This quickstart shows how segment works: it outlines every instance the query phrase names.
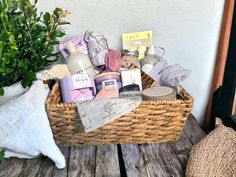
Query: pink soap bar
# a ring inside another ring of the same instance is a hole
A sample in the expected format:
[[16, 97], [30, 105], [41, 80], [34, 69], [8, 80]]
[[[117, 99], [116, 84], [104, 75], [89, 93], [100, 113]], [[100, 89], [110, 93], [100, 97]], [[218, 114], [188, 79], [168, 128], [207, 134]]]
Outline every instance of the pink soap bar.
[[119, 94], [118, 89], [116, 89], [106, 90], [104, 87], [103, 90], [102, 88], [98, 94], [97, 94], [95, 99], [105, 99], [114, 98], [118, 98], [119, 96]]
[[93, 99], [94, 95], [93, 97], [93, 91], [89, 88], [83, 88], [85, 89], [80, 89], [72, 90], [71, 93], [72, 99], [82, 101], [86, 100], [90, 100]]

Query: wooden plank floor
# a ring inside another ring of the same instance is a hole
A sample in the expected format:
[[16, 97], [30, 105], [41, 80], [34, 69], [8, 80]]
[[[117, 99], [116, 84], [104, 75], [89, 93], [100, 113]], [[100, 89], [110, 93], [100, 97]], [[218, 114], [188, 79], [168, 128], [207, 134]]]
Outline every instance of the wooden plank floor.
[[0, 163], [0, 177], [117, 177], [121, 176], [128, 177], [180, 177], [184, 176], [185, 169], [188, 156], [191, 149], [192, 145], [199, 141], [205, 134], [198, 126], [194, 117], [191, 114], [187, 121], [181, 137], [177, 142], [171, 143], [151, 144], [135, 145], [137, 144], [129, 145], [104, 145], [83, 147], [61, 148], [62, 151], [66, 158], [67, 166], [64, 170], [59, 170], [55, 167], [52, 161], [45, 157], [40, 157], [32, 160], [18, 159], [17, 158], [5, 159]]

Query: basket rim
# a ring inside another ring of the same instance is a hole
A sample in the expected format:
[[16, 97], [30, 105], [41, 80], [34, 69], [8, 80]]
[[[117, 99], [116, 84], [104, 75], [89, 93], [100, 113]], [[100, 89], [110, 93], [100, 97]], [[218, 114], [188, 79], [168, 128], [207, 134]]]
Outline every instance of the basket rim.
[[[180, 88], [180, 92], [178, 95], [182, 98], [181, 100], [179, 99], [173, 101], [161, 100], [153, 101], [155, 100], [143, 100], [141, 104], [148, 105], [169, 105], [186, 104], [191, 104], [193, 103], [193, 99], [187, 91], [180, 85], [179, 88]], [[72, 108], [77, 107], [76, 103], [66, 103], [58, 102], [60, 103], [55, 103], [55, 99], [53, 98], [57, 98], [59, 96], [58, 91], [60, 86], [58, 80], [54, 85], [46, 101], [46, 104], [45, 104], [47, 108]]]

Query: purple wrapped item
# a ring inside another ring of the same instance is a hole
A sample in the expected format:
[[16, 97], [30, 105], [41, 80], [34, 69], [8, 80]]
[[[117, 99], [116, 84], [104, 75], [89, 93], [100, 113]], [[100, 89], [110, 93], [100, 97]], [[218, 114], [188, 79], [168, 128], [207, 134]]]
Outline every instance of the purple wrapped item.
[[104, 35], [94, 32], [92, 32], [86, 31], [85, 36], [85, 40], [88, 44], [89, 54], [92, 64], [96, 67], [100, 67], [105, 65], [105, 59], [106, 55], [108, 52], [108, 47], [106, 37], [105, 39]]
[[177, 64], [172, 65], [168, 66], [167, 60], [163, 60], [165, 59], [159, 61], [152, 69], [149, 74], [153, 79], [157, 81], [157, 85], [162, 86], [167, 86], [172, 87], [177, 89], [179, 85], [180, 81], [182, 81], [189, 77], [191, 73], [191, 70], [186, 69], [181, 66]]
[[87, 44], [84, 39], [84, 35], [80, 35], [78, 36], [77, 36], [67, 41], [63, 42], [59, 44], [59, 49], [62, 54], [65, 57], [63, 58], [67, 58], [69, 56], [69, 52], [67, 48], [71, 42], [77, 49], [77, 51], [85, 54], [88, 54], [88, 49]]
[[60, 84], [63, 101], [64, 102], [76, 102], [80, 101], [89, 100], [93, 99], [96, 93], [96, 90], [94, 80], [92, 76], [89, 76], [85, 74], [81, 73], [82, 74], [71, 75], [73, 76], [68, 76], [60, 80]]

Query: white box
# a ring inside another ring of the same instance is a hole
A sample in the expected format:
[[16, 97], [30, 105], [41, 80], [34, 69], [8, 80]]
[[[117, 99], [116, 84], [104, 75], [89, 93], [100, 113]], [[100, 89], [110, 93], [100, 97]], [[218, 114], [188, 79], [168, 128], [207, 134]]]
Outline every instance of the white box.
[[139, 85], [141, 91], [142, 91], [142, 87], [141, 72], [139, 68], [134, 68], [136, 69], [126, 70], [121, 71], [122, 85], [125, 86], [133, 84], [135, 84]]

